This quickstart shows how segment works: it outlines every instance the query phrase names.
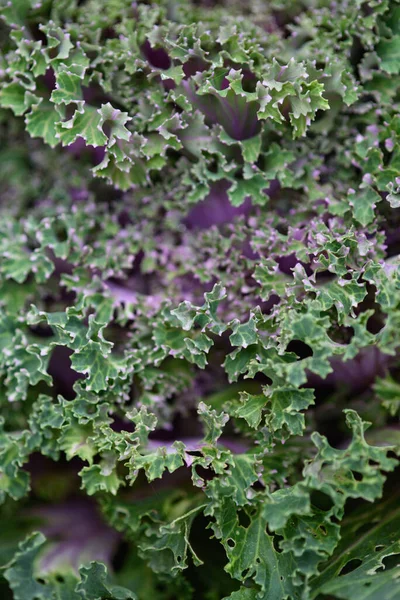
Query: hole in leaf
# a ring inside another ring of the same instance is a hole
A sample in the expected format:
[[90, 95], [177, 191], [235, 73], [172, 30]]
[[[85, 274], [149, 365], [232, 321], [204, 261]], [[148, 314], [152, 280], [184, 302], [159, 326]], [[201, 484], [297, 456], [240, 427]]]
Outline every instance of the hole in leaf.
[[212, 479], [213, 478], [213, 474], [210, 470], [205, 468], [200, 465], [196, 465], [194, 469], [199, 478], [204, 479], [202, 480], [208, 481]]
[[379, 306], [378, 306], [373, 315], [370, 316], [368, 320], [366, 325], [367, 331], [375, 335], [381, 331], [385, 325], [387, 314], [382, 312]]
[[218, 164], [216, 161], [212, 161], [207, 167], [207, 170], [211, 173], [218, 173]]
[[272, 542], [274, 549], [277, 553], [282, 553], [282, 549], [280, 548], [280, 544], [283, 539], [283, 536], [281, 536], [278, 534], [274, 534], [272, 538]]
[[197, 457], [201, 457], [202, 455], [203, 454], [199, 451], [194, 450], [192, 451], [188, 451], [187, 454], [191, 455], [189, 456]]
[[227, 541], [227, 545], [231, 548], [234, 548], [236, 544], [234, 540], [231, 538], [230, 537]]
[[326, 494], [318, 490], [314, 490], [311, 494], [310, 499], [313, 506], [323, 511], [329, 511], [333, 507], [334, 503], [332, 499]]
[[244, 510], [240, 510], [239, 512], [238, 510], [238, 516], [239, 524], [243, 527], [247, 529], [249, 526], [251, 521], [248, 515]]
[[363, 479], [363, 474], [359, 472], [355, 471], [353, 471], [353, 476], [355, 480], [361, 482]]
[[260, 481], [256, 481], [251, 487], [255, 490], [257, 491], [261, 491], [265, 489], [265, 486]]
[[68, 240], [68, 231], [66, 227], [65, 226], [61, 226], [58, 228], [57, 235], [58, 239], [60, 242], [64, 242]]
[[382, 550], [383, 548], [384, 550], [384, 546], [382, 545], [378, 545], [376, 546], [375, 547], [375, 551], [378, 552]]
[[296, 354], [300, 360], [308, 357], [313, 356], [313, 351], [311, 347], [303, 341], [294, 339], [288, 345], [286, 349], [287, 352], [292, 352]]
[[58, 574], [55, 578], [58, 583], [64, 583], [65, 580], [64, 577]]
[[248, 576], [250, 569], [248, 568], [243, 571], [242, 572], [242, 578], [244, 579]]
[[47, 338], [52, 337], [54, 337], [54, 333], [51, 327], [46, 324], [42, 323], [38, 323], [40, 324], [29, 326], [29, 330], [34, 334], [38, 336]]
[[385, 570], [389, 570], [399, 566], [400, 564], [400, 553], [396, 553], [398, 554], [394, 554], [387, 556], [382, 559], [382, 566], [381, 566], [375, 571], [377, 572], [381, 572]]
[[336, 325], [330, 329], [328, 333], [330, 338], [335, 342], [342, 344], [349, 344], [354, 336], [354, 328], [349, 326]]
[[362, 563], [363, 562], [359, 559], [352, 559], [348, 562], [347, 562], [340, 572], [339, 575], [344, 575], [349, 573], [353, 571], [359, 567]]
[[316, 272], [315, 277], [317, 283], [326, 283], [333, 280], [337, 277], [335, 274], [327, 270], [325, 271]]

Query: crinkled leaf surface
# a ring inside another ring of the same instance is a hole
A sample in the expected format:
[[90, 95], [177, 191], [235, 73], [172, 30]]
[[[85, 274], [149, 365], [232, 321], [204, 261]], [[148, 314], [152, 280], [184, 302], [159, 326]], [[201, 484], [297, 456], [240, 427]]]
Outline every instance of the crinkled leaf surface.
[[400, 132], [399, 3], [395, 0], [361, 0], [345, 2], [270, 0], [113, 0], [0, 2], [0, 517], [2, 523], [0, 597], [27, 600], [148, 600], [250, 600], [395, 599], [398, 595], [398, 517], [400, 269]]

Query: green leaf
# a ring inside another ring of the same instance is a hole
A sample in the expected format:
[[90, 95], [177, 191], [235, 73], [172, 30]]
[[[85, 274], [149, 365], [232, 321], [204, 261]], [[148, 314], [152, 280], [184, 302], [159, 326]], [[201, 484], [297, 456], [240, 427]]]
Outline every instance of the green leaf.
[[136, 600], [137, 596], [131, 591], [126, 588], [112, 584], [108, 582], [108, 575], [106, 567], [102, 563], [91, 562], [89, 566], [85, 566], [80, 568], [81, 581], [77, 584], [76, 591], [84, 600], [98, 600], [104, 598], [111, 598], [114, 600]]
[[304, 416], [300, 411], [307, 409], [310, 405], [314, 404], [314, 393], [311, 389], [277, 388], [269, 390], [267, 387], [266, 395], [270, 402], [269, 413], [266, 418], [266, 422], [272, 431], [277, 431], [285, 427], [292, 435], [302, 435], [305, 425]]
[[198, 413], [202, 420], [205, 426], [205, 434], [204, 439], [206, 443], [214, 444], [222, 434], [222, 430], [229, 419], [229, 415], [223, 412], [218, 415], [217, 411], [212, 409], [203, 402], [200, 402], [198, 406]]
[[349, 203], [354, 209], [354, 216], [364, 227], [373, 221], [374, 215], [374, 210], [377, 203], [381, 201], [381, 198], [378, 193], [369, 186], [364, 189], [356, 193], [349, 196]]
[[261, 136], [256, 136], [251, 138], [250, 138], [241, 142], [243, 158], [247, 162], [253, 163], [257, 161], [261, 150]]
[[251, 454], [233, 455], [229, 461], [230, 465], [229, 470], [230, 476], [227, 485], [233, 487], [231, 495], [235, 503], [240, 506], [248, 504], [252, 494], [251, 486], [261, 477], [261, 463]]
[[102, 105], [98, 112], [100, 116], [100, 124], [102, 128], [105, 123], [107, 123], [111, 126], [111, 132], [109, 140], [109, 146], [113, 145], [117, 139], [129, 141], [131, 134], [129, 130], [125, 126], [127, 122], [131, 121], [131, 117], [129, 117], [127, 113], [122, 112], [118, 109], [115, 108], [109, 103]]
[[389, 412], [393, 417], [399, 412], [400, 408], [400, 384], [396, 381], [389, 375], [385, 379], [381, 378], [376, 381], [374, 388], [379, 398], [382, 402], [382, 404]]
[[54, 590], [53, 586], [48, 586], [38, 581], [38, 576], [35, 572], [35, 563], [45, 542], [45, 537], [40, 533], [33, 533], [19, 545], [19, 549], [12, 560], [4, 572], [4, 576], [7, 580], [13, 592], [13, 596], [15, 600], [37, 600], [37, 598], [45, 600], [52, 600]]
[[258, 594], [257, 590], [249, 588], [242, 587], [237, 591], [224, 598], [223, 600], [256, 600], [258, 596]]
[[149, 556], [149, 562], [152, 568], [155, 572], [170, 573], [174, 575], [188, 566], [187, 559], [189, 554], [195, 566], [198, 566], [203, 564], [194, 551], [189, 541], [190, 529], [194, 519], [204, 507], [204, 505], [194, 508], [185, 514], [179, 517], [167, 525], [163, 525], [151, 535], [150, 533], [139, 543], [140, 553], [145, 557]]
[[59, 439], [59, 447], [65, 453], [69, 461], [75, 456], [77, 456], [81, 459], [87, 461], [91, 464], [96, 453], [96, 449], [93, 444], [92, 440], [90, 439], [93, 434], [93, 429], [89, 426], [82, 426], [71, 420], [66, 427], [64, 427]]
[[259, 426], [262, 416], [262, 412], [267, 402], [265, 395], [252, 395], [245, 392], [240, 392], [240, 406], [235, 408], [233, 414], [237, 417], [245, 419], [249, 426], [255, 429]]
[[263, 205], [267, 203], [268, 197], [264, 192], [268, 187], [268, 183], [263, 175], [255, 173], [250, 175], [246, 178], [234, 181], [233, 185], [229, 188], [228, 192], [230, 200], [233, 206], [237, 207], [242, 205], [247, 198], [249, 198], [255, 203], [253, 204]]
[[26, 128], [32, 137], [41, 137], [50, 147], [54, 148], [58, 143], [56, 124], [59, 120], [59, 116], [53, 106], [48, 102], [42, 100], [37, 104], [32, 106], [31, 112], [27, 114], [25, 118]]
[[257, 343], [258, 339], [257, 334], [257, 330], [254, 315], [251, 315], [248, 322], [241, 324], [240, 321], [236, 320], [232, 323], [232, 333], [230, 337], [230, 341], [233, 346], [238, 346], [246, 348], [250, 345]]
[[18, 83], [12, 83], [3, 86], [0, 90], [0, 103], [3, 107], [12, 109], [13, 113], [17, 116], [23, 115], [37, 100], [35, 96]]
[[104, 146], [107, 142], [107, 138], [102, 129], [102, 121], [101, 116], [97, 110], [91, 107], [86, 105], [82, 112], [76, 111], [72, 119], [58, 124], [57, 129], [57, 134], [59, 139], [63, 145], [69, 145], [75, 141], [77, 137], [81, 137], [85, 140], [87, 144], [95, 147]]
[[400, 71], [400, 35], [396, 35], [389, 39], [382, 39], [378, 44], [376, 50], [378, 55], [380, 59], [382, 69], [386, 72], [390, 74], [398, 74]]
[[0, 13], [4, 18], [6, 22], [10, 25], [23, 25], [25, 19], [29, 12], [32, 7], [32, 0], [16, 0], [11, 3], [6, 3], [0, 7]]
[[270, 600], [283, 600], [289, 596], [294, 599], [300, 599], [301, 595], [300, 589], [295, 587], [292, 578], [294, 563], [292, 555], [277, 552], [274, 546], [273, 539], [266, 531], [267, 524], [260, 514], [252, 518], [250, 525], [246, 528], [238, 524], [236, 515], [228, 504], [223, 513], [219, 525], [222, 536], [222, 540], [228, 557], [228, 562], [226, 569], [231, 576], [241, 581], [250, 578], [260, 587], [262, 592], [258, 597]]
[[56, 598], [62, 600], [98, 600], [102, 598], [111, 598], [115, 600], [137, 600], [137, 596], [126, 588], [110, 583], [106, 567], [102, 563], [91, 562], [89, 566], [81, 566], [79, 571], [81, 579], [78, 583], [77, 578], [65, 573], [61, 580], [54, 578], [49, 574], [45, 574], [38, 571], [38, 559], [43, 551], [43, 547], [46, 541], [45, 537], [40, 533], [33, 533], [19, 544], [19, 549], [5, 569], [4, 574], [13, 592], [15, 600], [52, 600]]
[[66, 71], [62, 71], [57, 74], [56, 81], [56, 86], [51, 95], [50, 99], [55, 105], [62, 104], [67, 105], [71, 103], [75, 103], [79, 105], [82, 101], [81, 84], [82, 81], [80, 77], [72, 73]]
[[[352, 600], [356, 588], [359, 600], [369, 600], [375, 598], [396, 598], [400, 592], [399, 569], [399, 563], [400, 545], [397, 533], [400, 526], [400, 511], [398, 503], [399, 497], [395, 494], [390, 500], [379, 504], [375, 507], [364, 507], [353, 514], [344, 522], [341, 541], [331, 560], [322, 568], [321, 573], [313, 580], [311, 598], [315, 598], [321, 594], [326, 594], [336, 598]], [[342, 573], [346, 566], [349, 572]]]
[[20, 499], [27, 494], [30, 488], [30, 477], [28, 472], [21, 467], [28, 461], [27, 457], [29, 453], [28, 437], [27, 432], [15, 433], [8, 433], [4, 431], [4, 419], [1, 417], [0, 426], [1, 424], [0, 439], [0, 502], [4, 502], [7, 495], [16, 500]]
[[110, 379], [117, 377], [119, 370], [111, 357], [105, 357], [102, 352], [100, 344], [91, 340], [87, 344], [75, 351], [71, 359], [72, 367], [78, 372], [89, 375], [86, 381], [86, 389], [96, 392], [107, 389]]

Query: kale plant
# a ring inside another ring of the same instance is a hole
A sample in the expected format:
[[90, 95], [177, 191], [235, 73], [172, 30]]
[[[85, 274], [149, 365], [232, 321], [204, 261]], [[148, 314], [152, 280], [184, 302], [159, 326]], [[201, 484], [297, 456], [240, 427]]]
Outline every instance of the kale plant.
[[392, 600], [400, 598], [400, 494], [396, 476], [400, 442], [400, 3], [392, 0], [1, 0], [0, 51], [0, 213], [0, 593], [3, 600]]

